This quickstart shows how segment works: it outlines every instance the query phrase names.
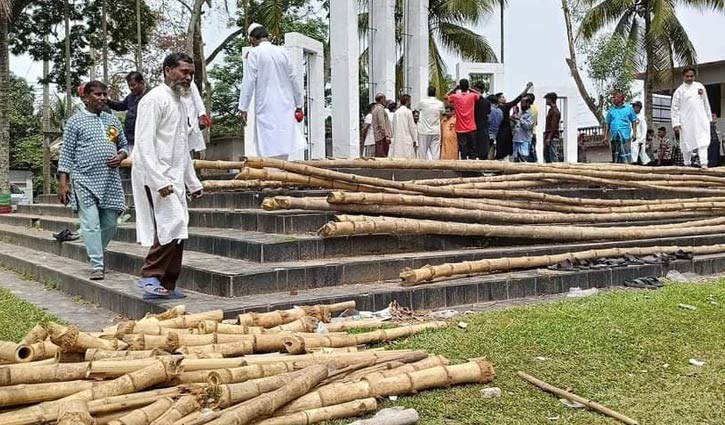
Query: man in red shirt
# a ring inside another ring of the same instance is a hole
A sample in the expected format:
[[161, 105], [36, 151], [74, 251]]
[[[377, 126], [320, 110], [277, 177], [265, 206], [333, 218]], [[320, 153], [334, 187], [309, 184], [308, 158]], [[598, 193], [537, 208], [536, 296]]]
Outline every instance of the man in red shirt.
[[468, 79], [461, 79], [458, 85], [451, 90], [447, 95], [448, 102], [454, 106], [456, 118], [456, 131], [458, 140], [460, 156], [461, 159], [476, 159], [476, 154], [475, 136], [477, 130], [474, 113], [475, 105], [481, 96], [480, 92], [470, 89], [470, 85]]

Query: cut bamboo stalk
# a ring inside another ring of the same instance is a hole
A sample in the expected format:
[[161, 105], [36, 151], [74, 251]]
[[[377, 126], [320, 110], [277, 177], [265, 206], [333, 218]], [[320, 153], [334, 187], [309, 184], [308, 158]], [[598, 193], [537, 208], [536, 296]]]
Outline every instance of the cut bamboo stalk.
[[184, 354], [220, 353], [226, 357], [231, 357], [254, 353], [255, 351], [255, 346], [253, 341], [240, 341], [228, 343], [202, 345], [194, 346], [183, 346], [176, 350], [176, 352]]
[[71, 400], [63, 404], [59, 407], [58, 420], [57, 425], [96, 425], [95, 421], [89, 412], [86, 400], [79, 399], [77, 400]]
[[0, 359], [15, 363], [31, 362], [34, 358], [34, 351], [32, 346], [28, 345], [20, 345], [13, 342], [4, 341], [0, 341]]
[[[265, 199], [262, 205], [266, 210], [289, 209], [296, 209], [322, 211], [338, 211], [363, 214], [380, 214], [388, 216], [400, 216], [408, 218], [439, 219], [447, 219], [452, 221], [482, 223], [500, 222], [505, 223], [525, 223], [530, 224], [592, 222], [597, 223], [627, 221], [639, 221], [663, 219], [662, 213], [657, 212], [598, 214], [533, 214], [529, 212], [515, 214], [511, 213], [468, 208], [425, 206], [405, 206], [389, 204], [385, 205], [359, 204], [331, 204], [324, 198], [275, 197]], [[696, 218], [714, 215], [714, 213], [706, 211], [678, 211], [668, 214], [668, 219], [677, 218]], [[451, 204], [461, 205], [466, 202], [462, 200], [449, 200], [453, 201], [462, 201], [461, 203], [451, 202]]]
[[209, 388], [208, 395], [208, 403], [211, 408], [215, 409], [219, 408], [224, 409], [280, 388], [288, 384], [304, 374], [304, 369], [302, 370], [250, 380], [240, 383], [213, 385]]
[[105, 398], [88, 402], [89, 410], [94, 416], [98, 415], [102, 415], [122, 410], [142, 408], [151, 404], [165, 397], [173, 399], [175, 397], [181, 395], [182, 391], [181, 387], [171, 387], [167, 388], [145, 391], [141, 392], [110, 397]]
[[194, 412], [175, 422], [173, 425], [201, 425], [206, 424], [211, 421], [221, 416], [222, 411], [214, 411], [206, 409], [201, 411]]
[[123, 409], [125, 410], [120, 410], [104, 414], [94, 416], [95, 422], [96, 420], [96, 425], [107, 425], [114, 421], [119, 419], [131, 413], [137, 409]]
[[179, 398], [169, 409], [156, 419], [149, 424], [152, 425], [171, 425], [178, 420], [200, 409], [201, 407], [201, 401], [198, 396], [190, 395], [186, 395]]
[[244, 168], [236, 177], [237, 180], [254, 180], [277, 181], [287, 183], [287, 185], [296, 185], [314, 188], [321, 188], [345, 190], [360, 192], [376, 192], [383, 189], [352, 183], [320, 178], [311, 177], [289, 172], [283, 172], [266, 169]]
[[164, 397], [147, 406], [134, 410], [128, 414], [116, 420], [109, 422], [109, 425], [147, 425], [154, 420], [166, 412], [174, 403], [173, 399], [168, 397]]
[[299, 319], [289, 323], [268, 329], [271, 331], [276, 331], [281, 332], [285, 331], [292, 332], [300, 332], [309, 333], [314, 332], [317, 327], [319, 323], [319, 320], [311, 316], [304, 316]]
[[214, 310], [209, 312], [198, 313], [180, 316], [170, 319], [158, 321], [158, 326], [169, 328], [180, 328], [185, 329], [197, 327], [201, 321], [210, 320], [220, 322], [223, 320], [223, 310]]
[[294, 371], [296, 368], [292, 363], [272, 363], [268, 364], [260, 364], [245, 366], [237, 368], [221, 369], [210, 371], [199, 372], [204, 374], [204, 379], [197, 382], [207, 382], [213, 385], [240, 383], [255, 379], [278, 375]]
[[382, 220], [373, 219], [359, 222], [329, 222], [322, 227], [319, 232], [323, 237], [382, 234], [413, 235], [429, 234], [536, 239], [556, 241], [591, 240], [628, 240], [658, 237], [666, 237], [713, 234], [725, 231], [725, 224], [712, 225], [712, 223], [725, 223], [725, 219], [717, 219], [707, 220], [711, 225], [701, 226], [699, 222], [694, 221], [687, 224], [683, 223], [679, 227], [657, 226], [646, 226], [613, 228], [570, 226], [538, 226], [524, 225], [510, 226], [447, 222], [428, 220], [386, 218]]
[[441, 321], [437, 322], [431, 322], [412, 325], [405, 325], [400, 327], [357, 334], [340, 336], [326, 336], [322, 333], [320, 337], [313, 338], [309, 338], [298, 336], [292, 336], [283, 338], [285, 348], [289, 353], [294, 354], [304, 353], [306, 349], [322, 347], [330, 347], [334, 348], [339, 347], [362, 345], [387, 341], [412, 335], [428, 330], [435, 329], [441, 329], [447, 327], [447, 323]]
[[175, 328], [163, 327], [150, 321], [143, 322], [127, 321], [111, 327], [104, 328], [103, 332], [112, 334], [117, 338], [121, 338], [125, 335], [130, 334], [167, 335], [170, 333], [185, 334], [192, 334], [192, 329]]
[[48, 334], [46, 329], [40, 324], [36, 324], [23, 338], [19, 343], [19, 345], [30, 345], [44, 341], [48, 338]]
[[59, 385], [55, 382], [35, 384], [24, 384], [12, 386], [0, 387], [0, 406], [4, 407], [27, 404], [37, 403], [45, 401], [55, 400], [90, 388], [101, 383], [100, 381], [93, 381], [77, 380], [68, 382], [64, 385]]
[[209, 423], [211, 425], [246, 425], [259, 418], [270, 416], [280, 407], [302, 396], [307, 393], [329, 375], [328, 365], [316, 365], [305, 369], [301, 375], [283, 387], [247, 401], [228, 409], [218, 418]]
[[308, 315], [327, 323], [330, 319], [330, 310], [325, 306], [302, 306], [286, 310], [278, 310], [265, 313], [255, 313], [255, 312], [240, 314], [238, 320], [240, 325], [255, 326], [266, 328], [271, 328], [292, 322]]
[[462, 384], [491, 382], [494, 377], [493, 365], [484, 359], [474, 359], [466, 363], [449, 366], [439, 366], [389, 377], [378, 381], [368, 380], [363, 380], [353, 383], [346, 382], [336, 383], [321, 387], [312, 392], [301, 397], [285, 406], [277, 412], [277, 416], [290, 413], [333, 405], [370, 397], [387, 397], [393, 395], [402, 395], [414, 393], [423, 390]]
[[131, 349], [140, 348], [146, 349], [159, 348], [159, 349], [172, 348], [176, 343], [180, 346], [199, 346], [213, 344], [220, 344], [236, 342], [254, 342], [256, 338], [264, 339], [279, 338], [276, 334], [266, 335], [234, 334], [224, 333], [188, 334], [183, 334], [177, 335], [172, 333], [168, 335], [128, 335], [124, 336], [124, 341], [126, 341]]
[[519, 371], [518, 376], [535, 386], [545, 391], [564, 398], [568, 400], [577, 402], [594, 411], [616, 419], [628, 425], [638, 425], [637, 421], [608, 408], [565, 390], [553, 386], [545, 382], [523, 372]]
[[241, 325], [220, 323], [218, 322], [204, 320], [198, 326], [199, 334], [221, 333], [226, 334], [259, 334], [264, 333], [265, 329], [261, 327]]
[[380, 328], [386, 325], [395, 326], [393, 322], [386, 321], [379, 319], [362, 319], [358, 320], [354, 320], [332, 321], [323, 325], [328, 332], [340, 332], [355, 329], [371, 329]]
[[169, 352], [173, 352], [181, 346], [179, 339], [181, 335], [175, 333], [171, 333], [166, 335], [159, 335], [131, 334], [123, 336], [123, 342], [127, 344], [129, 350], [138, 351], [145, 351], [155, 349], [157, 349]]
[[180, 359], [159, 359], [153, 364], [142, 369], [129, 373], [110, 381], [106, 381], [101, 384], [55, 401], [45, 402], [26, 408], [6, 413], [0, 415], [0, 422], [4, 425], [22, 425], [48, 422], [58, 419], [59, 407], [73, 400], [89, 401], [114, 396], [133, 393], [158, 384], [169, 381], [180, 374], [183, 369], [180, 365]]
[[127, 344], [122, 341], [116, 340], [108, 340], [95, 337], [80, 331], [76, 326], [71, 326], [65, 327], [52, 322], [46, 325], [51, 341], [59, 347], [62, 352], [78, 352], [83, 353], [90, 348], [100, 348], [106, 350], [123, 350], [127, 348]]
[[715, 244], [717, 245], [693, 246], [663, 246], [641, 247], [615, 248], [595, 250], [580, 251], [561, 254], [538, 256], [489, 259], [457, 263], [451, 263], [433, 266], [427, 266], [413, 270], [408, 270], [401, 272], [400, 276], [403, 281], [403, 286], [414, 286], [437, 278], [463, 275], [489, 273], [495, 271], [505, 272], [511, 270], [544, 267], [562, 262], [566, 260], [590, 260], [599, 258], [614, 257], [625, 255], [641, 256], [652, 255], [658, 253], [667, 253], [672, 254], [679, 251], [690, 252], [696, 255], [705, 255], [725, 252], [725, 244]]
[[361, 416], [374, 411], [378, 408], [376, 398], [372, 397], [320, 408], [306, 410], [281, 416], [271, 418], [260, 421], [255, 425], [308, 425], [331, 420], [355, 417]]
[[220, 191], [233, 191], [243, 189], [251, 189], [256, 190], [274, 188], [272, 189], [281, 188], [289, 188], [297, 185], [293, 183], [289, 183], [281, 181], [271, 181], [249, 180], [245, 181], [241, 180], [205, 180], [201, 182], [205, 191], [213, 192]]
[[448, 366], [450, 363], [448, 359], [443, 356], [438, 355], [434, 355], [414, 363], [403, 364], [401, 366], [367, 374], [358, 378], [354, 376], [350, 378], [353, 380], [364, 379], [374, 382], [383, 379], [408, 373], [427, 369], [439, 366]]
[[331, 348], [331, 347], [307, 348], [306, 351], [308, 353], [323, 353], [327, 354], [332, 353], [348, 353], [357, 352], [363, 350], [364, 346], [352, 346]]
[[41, 366], [52, 365], [59, 363], [60, 359], [60, 353], [56, 353], [54, 357], [41, 360], [35, 360], [30, 362], [18, 363], [10, 363], [0, 366], [0, 370], [2, 368], [12, 367], [13, 369], [22, 368], [29, 368]]
[[165, 320], [173, 319], [184, 315], [186, 311], [185, 305], [177, 305], [161, 313], [155, 314], [151, 313], [147, 313], [144, 317], [136, 322], [148, 322], [157, 323], [158, 321]]
[[85, 361], [106, 360], [130, 360], [146, 358], [150, 358], [169, 355], [169, 353], [158, 349], [131, 351], [110, 351], [95, 348], [86, 350], [85, 357]]

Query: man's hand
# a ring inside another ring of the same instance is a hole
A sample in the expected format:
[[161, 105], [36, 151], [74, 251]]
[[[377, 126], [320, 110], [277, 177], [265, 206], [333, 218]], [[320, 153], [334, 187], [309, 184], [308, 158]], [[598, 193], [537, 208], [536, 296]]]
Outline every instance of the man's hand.
[[110, 158], [107, 162], [107, 166], [111, 168], [118, 168], [123, 160], [127, 157], [126, 153], [122, 151]]
[[203, 195], [203, 189], [201, 189], [195, 192], [191, 193], [191, 198], [194, 199], [198, 199], [202, 197]]
[[163, 197], [166, 197], [170, 195], [174, 192], [173, 187], [174, 186], [169, 185], [158, 190], [159, 194]]
[[244, 126], [248, 125], [247, 124], [247, 111], [241, 111], [240, 116], [241, 121]]
[[59, 183], [58, 194], [58, 198], [61, 204], [66, 205], [70, 204], [70, 188], [68, 184], [64, 182]]
[[677, 125], [679, 126], [674, 126], [673, 129], [674, 133], [679, 134], [681, 129], [681, 126]]

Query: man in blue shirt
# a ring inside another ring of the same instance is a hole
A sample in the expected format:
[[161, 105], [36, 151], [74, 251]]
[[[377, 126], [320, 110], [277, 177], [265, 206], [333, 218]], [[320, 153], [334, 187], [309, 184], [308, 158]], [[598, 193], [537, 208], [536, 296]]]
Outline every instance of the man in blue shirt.
[[128, 156], [128, 144], [119, 120], [112, 114], [104, 111], [107, 100], [107, 87], [99, 81], [91, 81], [84, 86], [83, 97], [85, 108], [78, 111], [68, 121], [64, 130], [62, 146], [58, 166], [59, 187], [58, 192], [59, 200], [65, 205], [71, 204], [72, 208], [79, 216], [80, 228], [93, 271], [90, 280], [103, 280], [105, 271], [104, 262], [104, 250], [116, 232], [118, 215], [126, 208], [124, 194], [118, 170], [121, 161]]
[[619, 92], [615, 92], [613, 99], [613, 107], [609, 110], [605, 119], [604, 132], [604, 137], [610, 141], [613, 163], [631, 163], [631, 140], [637, 136], [634, 124], [638, 122], [637, 115], [631, 105], [624, 103], [625, 97], [623, 93]]
[[132, 151], [135, 139], [135, 126], [137, 115], [137, 107], [140, 100], [148, 91], [144, 78], [141, 73], [134, 71], [125, 76], [130, 92], [121, 102], [108, 99], [107, 104], [110, 109], [117, 111], [127, 111], [124, 128], [124, 133]]

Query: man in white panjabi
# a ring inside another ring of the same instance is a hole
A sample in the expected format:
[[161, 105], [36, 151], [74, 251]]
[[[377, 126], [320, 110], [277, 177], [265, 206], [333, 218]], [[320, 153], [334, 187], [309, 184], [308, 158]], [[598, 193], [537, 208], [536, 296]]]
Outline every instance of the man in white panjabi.
[[202, 131], [211, 126], [211, 120], [206, 113], [206, 109], [196, 84], [191, 84], [190, 89], [190, 96], [182, 96], [182, 101], [187, 112], [189, 129], [189, 150], [201, 155], [200, 158], [203, 159], [206, 146]]
[[651, 158], [647, 155], [646, 150], [647, 128], [648, 128], [645, 115], [643, 111], [643, 107], [642, 102], [636, 101], [631, 104], [637, 116], [638, 121], [632, 124], [632, 125], [636, 127], [636, 138], [632, 140], [631, 147], [631, 160], [633, 164], [638, 163], [645, 166], [651, 162]]
[[259, 24], [251, 24], [249, 28], [249, 41], [254, 48], [249, 51], [245, 63], [239, 105], [242, 121], [246, 126], [248, 110], [254, 97], [255, 139], [258, 155], [266, 157], [273, 157], [285, 160], [292, 154], [305, 148], [306, 142], [295, 117], [302, 114], [303, 94], [296, 79], [292, 63], [285, 49], [271, 44], [267, 30]]
[[702, 168], [707, 168], [708, 160], [708, 149], [710, 142], [711, 109], [706, 90], [703, 84], [695, 81], [696, 69], [689, 67], [683, 71], [683, 82], [674, 93], [672, 97], [671, 112], [672, 128], [680, 137], [680, 146], [685, 166], [690, 166], [693, 151], [697, 151], [700, 163]]
[[420, 101], [416, 109], [420, 112], [420, 118], [417, 124], [419, 146], [417, 153], [419, 159], [440, 159], [441, 139], [441, 117], [445, 112], [445, 107], [443, 103], [436, 98], [436, 88], [432, 86], [428, 88], [428, 97]]
[[393, 121], [393, 136], [388, 157], [393, 158], [401, 158], [412, 159], [416, 158], [416, 149], [418, 146], [418, 135], [417, 128], [411, 108], [411, 99], [410, 95], [405, 94], [401, 96], [400, 105], [395, 111]]
[[136, 146], [132, 171], [132, 182], [136, 219], [137, 241], [144, 246], [150, 246], [137, 285], [144, 290], [144, 298], [180, 298], [184, 295], [175, 288], [181, 269], [184, 240], [188, 239], [188, 213], [186, 195], [187, 187], [193, 199], [202, 196], [203, 186], [197, 177], [189, 153], [189, 132], [188, 115], [183, 98], [190, 95], [190, 87], [194, 72], [193, 59], [184, 53], [175, 53], [166, 57], [163, 63], [164, 83], [148, 92], [139, 103], [135, 134]]

